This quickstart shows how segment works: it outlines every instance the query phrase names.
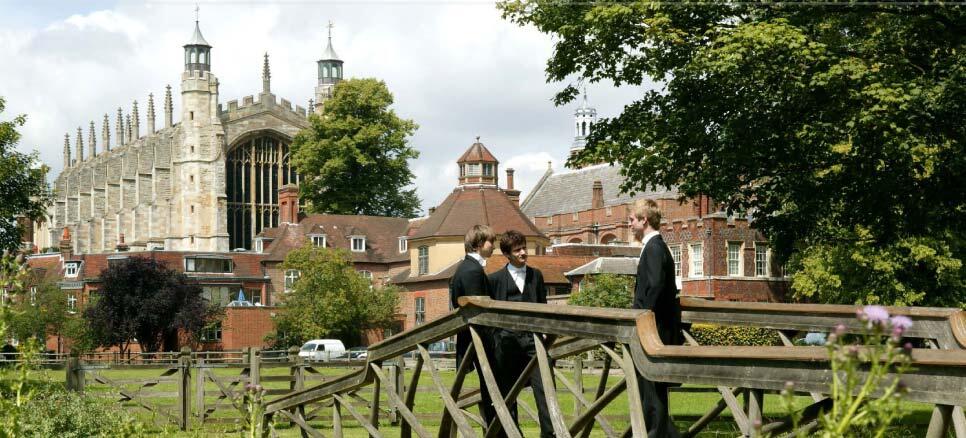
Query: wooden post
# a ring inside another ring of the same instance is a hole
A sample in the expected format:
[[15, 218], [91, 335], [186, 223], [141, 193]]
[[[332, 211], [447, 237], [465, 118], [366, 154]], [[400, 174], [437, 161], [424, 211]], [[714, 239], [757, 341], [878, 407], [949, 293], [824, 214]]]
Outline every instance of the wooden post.
[[[371, 403], [370, 424], [377, 430], [379, 426], [379, 401], [381, 389], [379, 384], [381, 383], [379, 379], [375, 379], [373, 383], [373, 390]], [[374, 366], [381, 367], [381, 364], [371, 364]]]
[[65, 368], [66, 376], [66, 387], [68, 391], [78, 391], [77, 387], [76, 376], [76, 371], [79, 366], [79, 359], [76, 352], [72, 351], [67, 359]]
[[748, 436], [753, 437], [759, 437], [759, 429], [762, 423], [762, 412], [763, 390], [759, 389], [746, 389], [744, 393], [746, 409], [748, 421]]
[[205, 383], [206, 367], [204, 369], [205, 361], [202, 357], [197, 357], [195, 364], [197, 371], [195, 379], [195, 397], [196, 415], [200, 418], [202, 423], [204, 422], [205, 402]]
[[575, 417], [580, 415], [582, 408], [582, 404], [579, 398], [583, 396], [584, 387], [582, 379], [583, 369], [584, 365], [582, 355], [576, 355], [574, 361], [574, 385], [577, 391], [574, 398], [574, 408], [573, 412]]
[[254, 386], [260, 384], [260, 357], [261, 353], [260, 349], [256, 347], [249, 350], [250, 372], [250, 384]]
[[180, 378], [180, 383], [178, 391], [179, 414], [180, 428], [183, 432], [189, 430], [191, 410], [190, 390], [191, 388], [191, 374], [190, 370], [191, 366], [191, 350], [187, 347], [183, 347], [180, 353], [178, 362]]

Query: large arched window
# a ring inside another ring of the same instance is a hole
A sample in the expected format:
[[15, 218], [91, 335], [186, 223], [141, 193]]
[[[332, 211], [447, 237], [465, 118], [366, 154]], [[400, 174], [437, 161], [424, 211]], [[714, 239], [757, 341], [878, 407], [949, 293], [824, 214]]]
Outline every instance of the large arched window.
[[250, 137], [235, 144], [228, 154], [226, 162], [226, 193], [228, 200], [228, 230], [231, 249], [241, 248], [252, 249], [253, 239], [262, 229], [279, 226], [279, 216], [278, 191], [284, 184], [298, 184], [300, 180], [298, 175], [289, 163], [289, 142], [271, 134]]

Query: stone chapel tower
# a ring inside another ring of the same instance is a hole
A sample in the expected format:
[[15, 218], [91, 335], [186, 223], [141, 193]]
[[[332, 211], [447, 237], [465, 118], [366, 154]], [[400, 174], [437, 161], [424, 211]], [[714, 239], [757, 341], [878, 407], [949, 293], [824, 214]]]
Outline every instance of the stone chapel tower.
[[597, 122], [597, 113], [595, 108], [588, 106], [586, 91], [585, 89], [583, 96], [581, 105], [575, 110], [574, 117], [574, 123], [575, 133], [574, 140], [570, 149], [570, 155], [571, 157], [585, 147], [587, 136], [591, 133], [595, 123]]
[[343, 79], [343, 62], [335, 52], [332, 45], [332, 29], [334, 26], [330, 20], [328, 27], [328, 40], [327, 45], [321, 57], [317, 62], [318, 68], [318, 84], [315, 89], [314, 111], [318, 114], [322, 113], [325, 100], [331, 97], [335, 86]]
[[183, 140], [180, 147], [174, 150], [172, 156], [173, 191], [170, 215], [170, 230], [165, 239], [165, 248], [175, 250], [228, 251], [229, 247], [225, 218], [227, 214], [224, 171], [225, 167], [224, 138], [225, 134], [218, 112], [218, 78], [211, 73], [211, 45], [203, 38], [197, 20], [193, 35], [184, 46], [185, 66], [181, 81], [182, 111], [181, 124]]

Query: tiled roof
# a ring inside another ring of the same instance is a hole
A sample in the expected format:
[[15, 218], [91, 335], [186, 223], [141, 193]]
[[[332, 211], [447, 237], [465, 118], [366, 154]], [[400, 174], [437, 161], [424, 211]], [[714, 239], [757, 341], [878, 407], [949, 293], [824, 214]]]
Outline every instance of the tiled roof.
[[439, 206], [433, 214], [423, 222], [419, 229], [411, 238], [414, 239], [439, 236], [464, 236], [471, 227], [478, 224], [489, 225], [498, 235], [513, 228], [528, 237], [545, 237], [508, 197], [501, 189], [487, 187], [464, 188], [460, 187], [454, 190]]
[[[212, 252], [180, 251], [132, 251], [128, 252], [84, 254], [74, 254], [67, 258], [66, 262], [77, 261], [82, 262], [76, 279], [70, 280], [93, 280], [99, 278], [102, 271], [108, 267], [108, 260], [121, 257], [143, 257], [158, 260], [166, 266], [179, 272], [184, 272], [184, 258], [192, 256], [208, 256], [228, 258], [233, 259], [233, 270], [230, 277], [223, 277], [227, 274], [185, 273], [192, 277], [218, 276], [218, 278], [258, 278], [265, 277], [259, 262], [265, 255], [248, 252]], [[46, 274], [46, 279], [63, 280], [63, 271], [60, 257], [54, 256], [44, 256], [27, 259], [32, 269], [42, 269], [56, 274]]]
[[351, 252], [353, 262], [385, 263], [409, 261], [408, 252], [398, 252], [398, 237], [407, 236], [411, 227], [409, 219], [401, 218], [373, 216], [314, 214], [305, 216], [298, 224], [283, 224], [279, 227], [266, 229], [261, 232], [259, 236], [275, 235], [274, 239], [265, 250], [267, 254], [263, 260], [283, 262], [289, 252], [301, 246], [308, 238], [309, 234], [324, 234], [326, 238], [326, 246], [330, 248], [340, 248], [351, 250], [351, 236], [366, 236], [366, 252]]
[[[527, 262], [529, 266], [538, 269], [543, 273], [545, 284], [569, 284], [569, 280], [563, 274], [593, 260], [593, 257], [575, 256], [542, 256], [530, 255]], [[389, 282], [397, 284], [409, 284], [440, 280], [447, 280], [454, 275], [461, 259], [438, 273], [413, 277], [410, 277], [410, 270], [406, 269], [392, 278]], [[495, 255], [488, 258], [485, 270], [486, 274], [491, 274], [503, 268], [508, 263], [503, 255]]]
[[470, 146], [467, 150], [457, 161], [457, 163], [474, 162], [489, 162], [498, 163], [498, 161], [492, 153], [480, 142], [476, 142]]
[[565, 273], [567, 277], [579, 275], [598, 274], [605, 273], [627, 275], [636, 275], [637, 269], [638, 259], [629, 257], [599, 257], [591, 262]]
[[601, 164], [575, 170], [570, 170], [555, 174], [550, 171], [538, 183], [521, 204], [521, 209], [528, 217], [543, 216], [588, 210], [592, 208], [592, 186], [595, 181], [601, 181], [603, 187], [604, 205], [609, 206], [625, 204], [638, 199], [678, 198], [678, 193], [675, 189], [640, 192], [633, 195], [620, 193], [620, 187], [624, 180], [619, 165]]
[[[569, 284], [570, 282], [564, 274], [567, 272], [592, 261], [594, 257], [576, 256], [542, 256], [532, 255], [527, 257], [527, 265], [540, 270], [543, 274], [545, 284]], [[501, 269], [507, 264], [507, 260], [503, 255], [490, 257], [487, 261], [486, 273], [491, 274]]]
[[59, 281], [62, 277], [62, 272], [63, 268], [61, 262], [61, 256], [58, 252], [53, 254], [34, 255], [27, 258], [27, 263], [31, 271], [31, 280], [34, 284], [38, 284], [51, 281]]
[[617, 257], [639, 257], [641, 253], [641, 246], [627, 245], [613, 245], [591, 244], [582, 243], [572, 244], [571, 243], [554, 245], [548, 250], [557, 256], [572, 256]]

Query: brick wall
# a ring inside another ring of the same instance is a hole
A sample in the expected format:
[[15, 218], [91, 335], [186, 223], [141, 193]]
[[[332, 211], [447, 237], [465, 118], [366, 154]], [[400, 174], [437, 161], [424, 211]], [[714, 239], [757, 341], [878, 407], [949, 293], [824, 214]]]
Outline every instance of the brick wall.
[[425, 323], [443, 316], [450, 312], [448, 280], [440, 280], [421, 283], [411, 286], [407, 286], [407, 290], [400, 293], [400, 304], [398, 312], [404, 319], [403, 330], [409, 330], [416, 326], [415, 313], [415, 302], [416, 298], [423, 298], [425, 301]]
[[225, 316], [222, 322], [222, 338], [221, 347], [226, 350], [240, 349], [246, 347], [256, 347], [265, 348], [268, 344], [264, 341], [265, 336], [274, 330], [274, 324], [271, 317], [277, 309], [262, 307], [225, 307]]

